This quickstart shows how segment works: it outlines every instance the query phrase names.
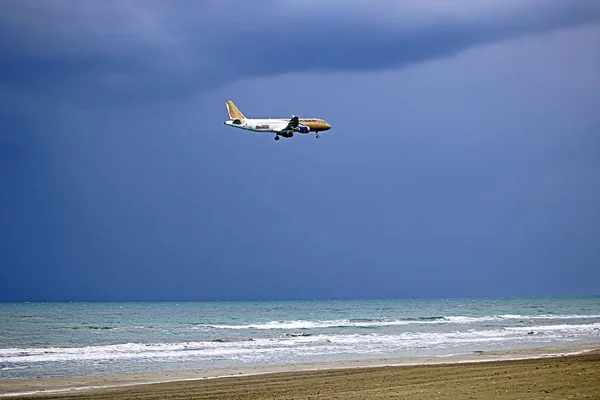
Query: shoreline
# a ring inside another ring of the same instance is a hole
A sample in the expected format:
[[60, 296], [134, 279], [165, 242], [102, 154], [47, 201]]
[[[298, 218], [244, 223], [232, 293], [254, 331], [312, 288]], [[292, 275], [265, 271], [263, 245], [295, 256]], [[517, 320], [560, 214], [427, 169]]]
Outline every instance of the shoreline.
[[419, 367], [469, 364], [566, 358], [580, 356], [600, 354], [600, 343], [592, 344], [551, 346], [525, 349], [490, 351], [476, 351], [466, 354], [443, 356], [399, 357], [310, 363], [260, 366], [244, 366], [225, 368], [127, 373], [100, 375], [13, 379], [0, 380], [0, 398], [11, 398], [27, 396], [41, 397], [79, 394], [83, 395], [120, 389], [124, 390], [149, 385], [167, 385], [188, 382], [215, 380], [222, 380], [226, 378], [246, 378], [261, 375], [276, 375], [280, 374], [343, 370], [354, 371], [358, 369], [375, 369], [391, 367]]

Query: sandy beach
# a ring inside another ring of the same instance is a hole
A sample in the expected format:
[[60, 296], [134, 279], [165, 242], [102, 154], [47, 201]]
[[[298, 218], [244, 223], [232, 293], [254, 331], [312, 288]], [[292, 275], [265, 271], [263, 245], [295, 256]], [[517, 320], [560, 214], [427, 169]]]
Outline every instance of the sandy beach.
[[546, 398], [575, 399], [600, 399], [600, 346], [587, 346], [495, 352], [476, 352], [471, 355], [450, 357], [386, 359], [293, 365], [244, 367], [240, 368], [73, 377], [0, 380], [0, 396], [12, 399], [34, 398], [55, 399], [162, 399], [166, 398], [189, 399], [327, 399], [331, 398], [376, 399], [539, 399]]

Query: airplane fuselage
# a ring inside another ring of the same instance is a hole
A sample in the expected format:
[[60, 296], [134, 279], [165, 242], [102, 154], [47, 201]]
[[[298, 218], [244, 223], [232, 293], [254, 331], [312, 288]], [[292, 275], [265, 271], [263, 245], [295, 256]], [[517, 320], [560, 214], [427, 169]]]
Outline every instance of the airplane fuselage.
[[[289, 122], [289, 119], [278, 119], [273, 118], [265, 119], [254, 119], [246, 118], [243, 120], [231, 120], [223, 122], [227, 125], [238, 128], [258, 132], [266, 132], [273, 133], [280, 132], [285, 129]], [[300, 124], [309, 128], [306, 132], [299, 132], [302, 133], [316, 132], [329, 130], [331, 127], [327, 122], [321, 119], [313, 118], [300, 118], [299, 120]]]
[[289, 119], [251, 119], [247, 118], [243, 120], [225, 121], [225, 124], [236, 128], [248, 130], [258, 132], [268, 132], [272, 133], [281, 131], [288, 125]]

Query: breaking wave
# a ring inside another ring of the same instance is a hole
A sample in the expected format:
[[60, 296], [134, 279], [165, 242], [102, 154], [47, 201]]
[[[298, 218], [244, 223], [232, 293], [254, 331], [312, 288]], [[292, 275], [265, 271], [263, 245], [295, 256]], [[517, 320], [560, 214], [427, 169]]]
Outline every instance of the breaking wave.
[[385, 319], [372, 319], [364, 318], [317, 321], [305, 320], [277, 321], [271, 321], [252, 324], [243, 324], [237, 325], [225, 324], [221, 325], [205, 324], [199, 324], [195, 326], [198, 328], [221, 329], [234, 330], [283, 330], [306, 329], [346, 328], [379, 327], [387, 327], [407, 325], [448, 324], [476, 324], [482, 322], [506, 322], [511, 320], [526, 321], [545, 320], [549, 321], [553, 320], [592, 319], [600, 318], [600, 315], [546, 315], [530, 316], [506, 314], [506, 315], [476, 317], [464, 316], [437, 316], [387, 320]]
[[89, 362], [104, 362], [128, 360], [138, 360], [157, 361], [230, 359], [256, 363], [289, 360], [299, 356], [339, 354], [389, 354], [400, 351], [414, 351], [420, 349], [443, 349], [462, 348], [466, 346], [527, 341], [532, 344], [558, 340], [569, 341], [598, 335], [600, 331], [600, 323], [570, 325], [565, 324], [525, 327], [500, 327], [495, 329], [436, 332], [429, 331], [376, 334], [372, 333], [364, 334], [287, 334], [271, 338], [246, 339], [237, 341], [228, 339], [192, 342], [162, 343], [133, 343], [80, 347], [14, 348], [0, 349], [0, 364], [4, 368], [16, 368], [21, 365], [36, 363]]

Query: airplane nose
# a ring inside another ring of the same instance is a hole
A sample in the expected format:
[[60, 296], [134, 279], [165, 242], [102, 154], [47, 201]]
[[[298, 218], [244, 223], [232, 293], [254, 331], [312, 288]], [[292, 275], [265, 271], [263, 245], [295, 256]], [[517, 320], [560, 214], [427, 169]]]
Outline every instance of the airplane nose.
[[331, 129], [331, 125], [329, 123], [325, 122], [324, 125], [324, 130], [328, 130]]

